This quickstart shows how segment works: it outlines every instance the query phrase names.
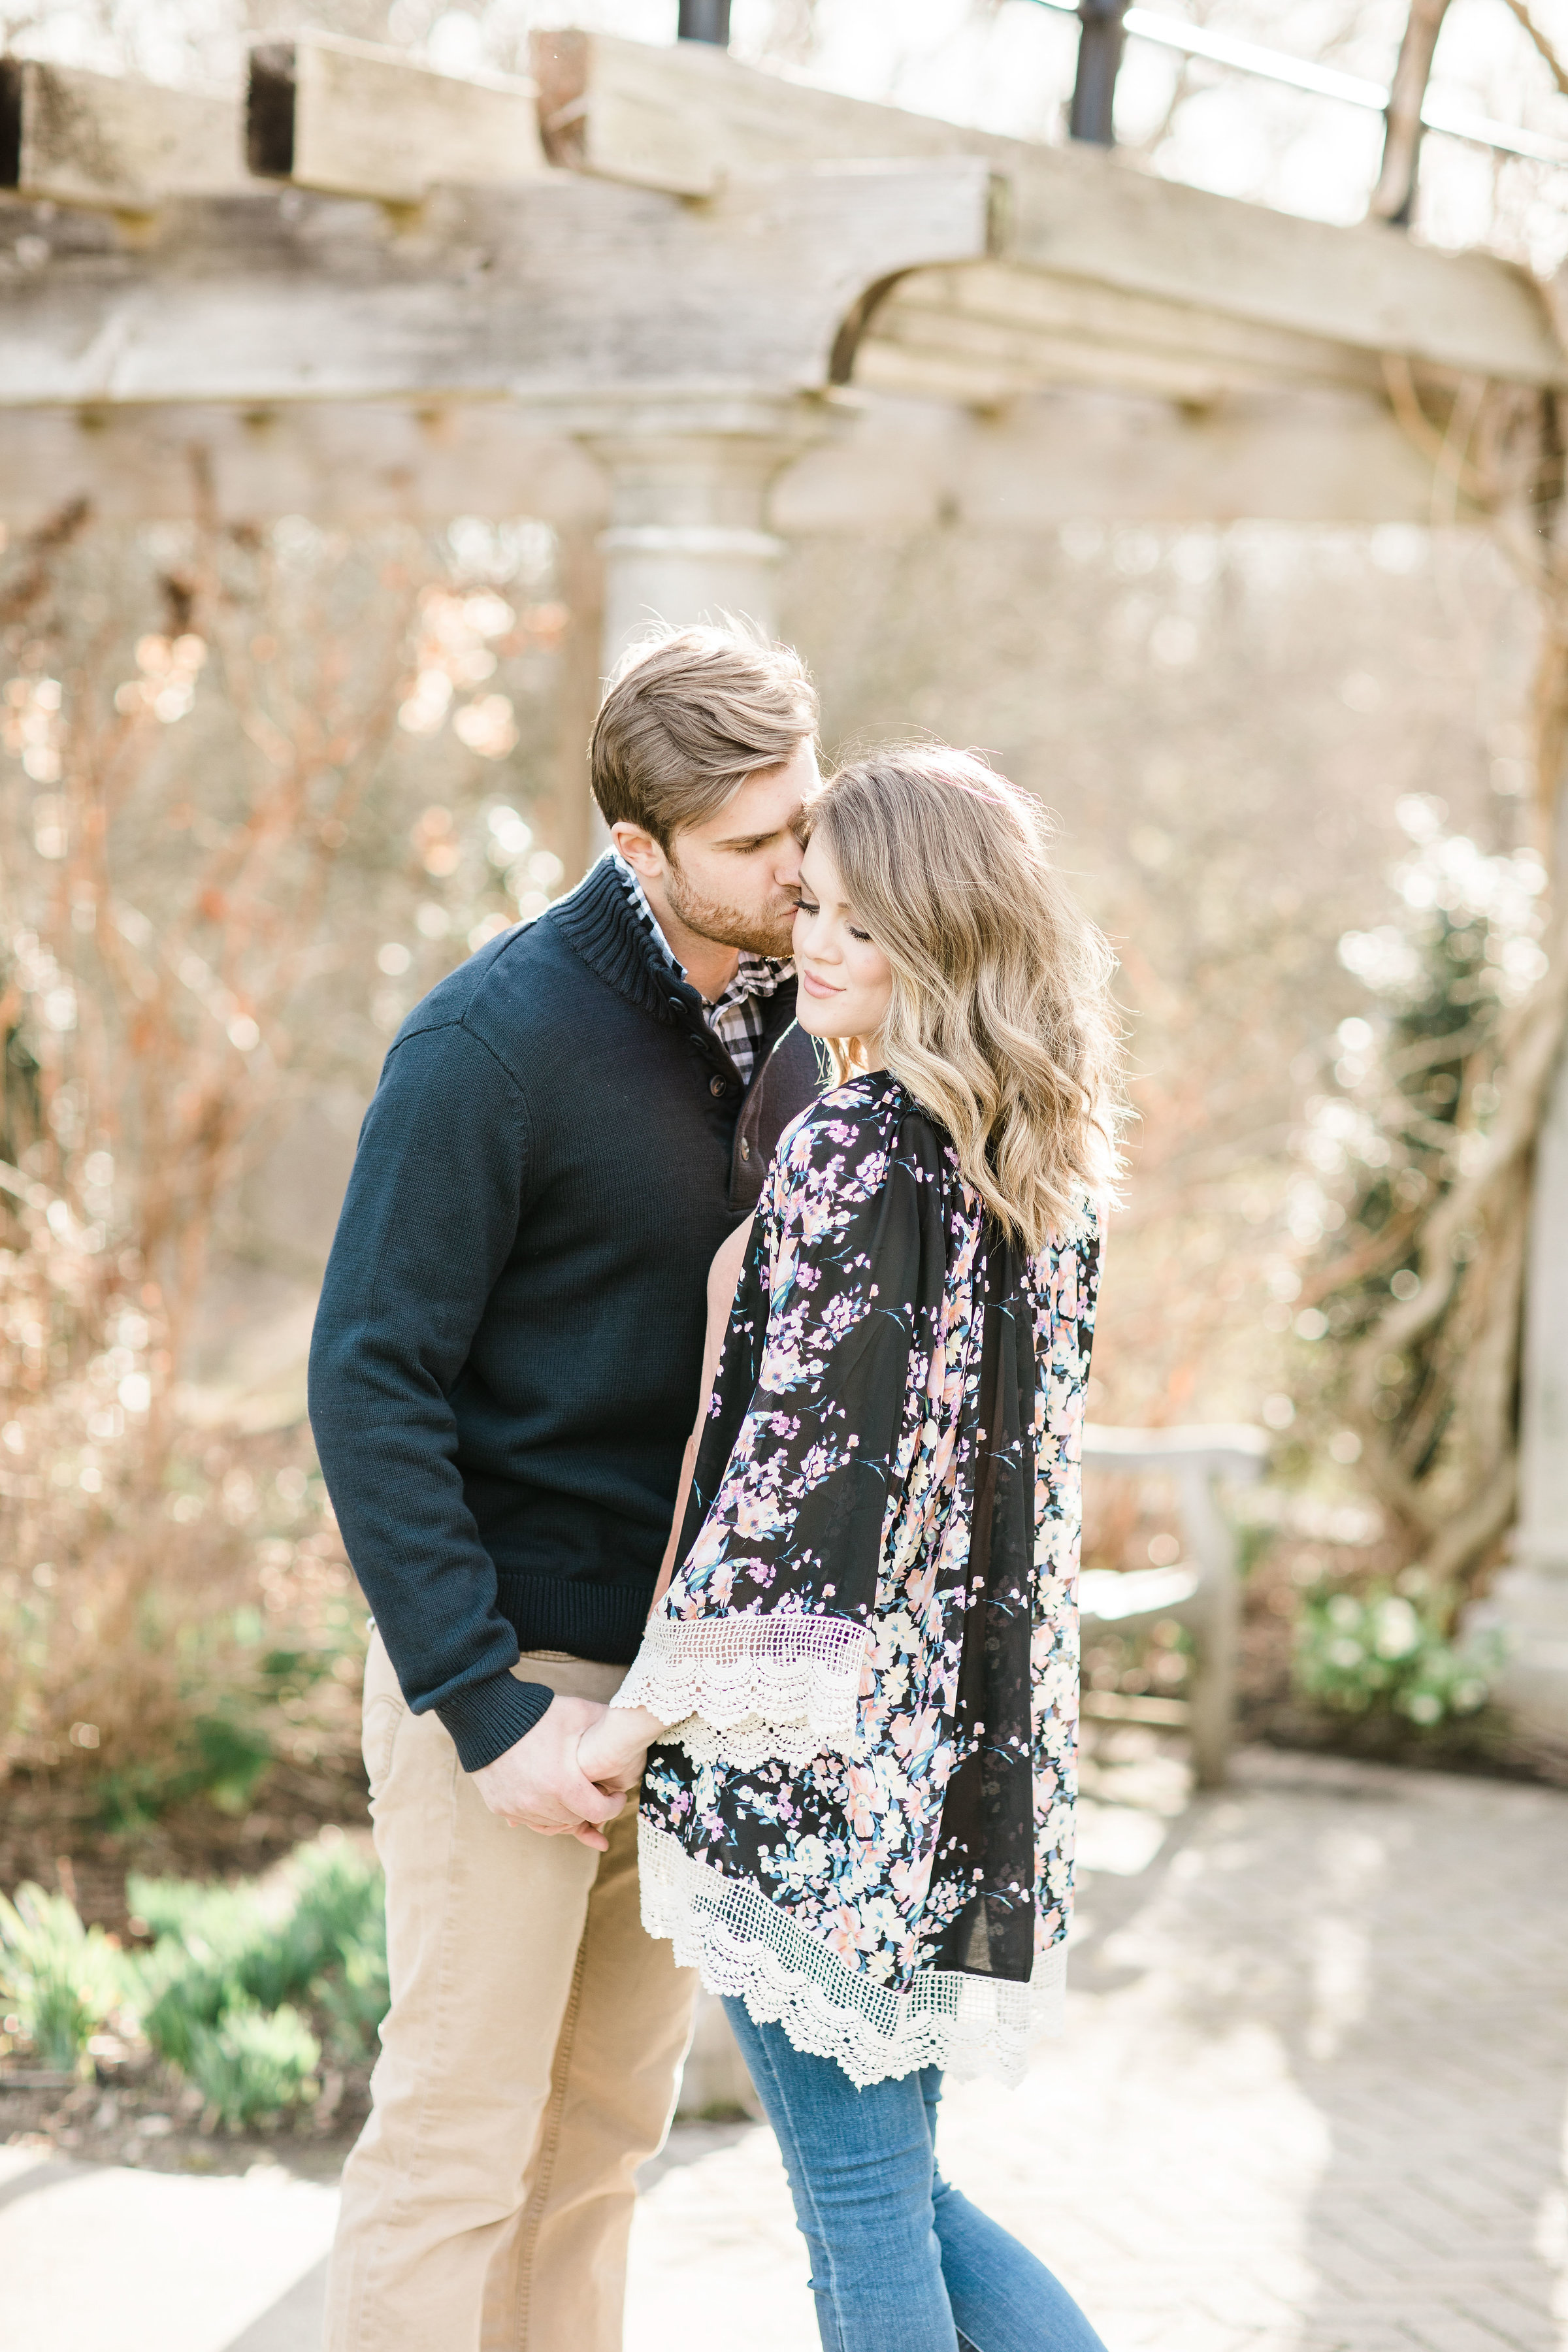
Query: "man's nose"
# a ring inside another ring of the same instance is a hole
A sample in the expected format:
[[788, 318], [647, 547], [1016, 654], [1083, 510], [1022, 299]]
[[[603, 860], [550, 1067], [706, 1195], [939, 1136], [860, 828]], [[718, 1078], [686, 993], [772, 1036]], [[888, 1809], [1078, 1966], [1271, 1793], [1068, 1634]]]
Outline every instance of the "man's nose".
[[792, 832], [786, 832], [775, 869], [775, 878], [783, 887], [793, 887], [798, 884], [802, 868], [804, 849]]

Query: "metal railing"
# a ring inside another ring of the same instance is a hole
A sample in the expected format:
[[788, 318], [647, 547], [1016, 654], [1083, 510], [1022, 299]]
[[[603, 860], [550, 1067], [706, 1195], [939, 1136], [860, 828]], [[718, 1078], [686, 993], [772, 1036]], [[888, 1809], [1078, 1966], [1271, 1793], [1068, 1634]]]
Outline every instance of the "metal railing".
[[[1101, 99], [1112, 25], [1120, 18], [1119, 35], [1219, 66], [1225, 69], [1386, 116], [1393, 93], [1382, 83], [1204, 27], [1187, 24], [1153, 7], [1132, 5], [1121, 10], [1094, 0], [1031, 0], [1031, 4], [1079, 18], [1084, 27], [1080, 50], [1079, 88], [1089, 68], [1094, 83], [1084, 108], [1086, 121], [1091, 113], [1102, 128], [1074, 132], [1109, 144], [1109, 98]], [[1427, 93], [1422, 101], [1421, 121], [1426, 129], [1510, 155], [1559, 166], [1568, 165], [1568, 142], [1496, 121]]]

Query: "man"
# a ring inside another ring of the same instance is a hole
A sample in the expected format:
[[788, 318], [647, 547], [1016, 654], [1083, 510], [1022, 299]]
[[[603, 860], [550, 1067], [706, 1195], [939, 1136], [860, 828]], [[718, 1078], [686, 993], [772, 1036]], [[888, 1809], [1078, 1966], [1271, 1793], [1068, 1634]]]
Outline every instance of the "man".
[[624, 664], [601, 709], [591, 748], [592, 785], [615, 849], [540, 920], [501, 936], [438, 985], [402, 1026], [366, 1118], [321, 1302], [310, 1363], [310, 1417], [347, 1549], [377, 1622], [365, 1681], [364, 1749], [386, 1885], [391, 1998], [366, 2128], [348, 2164], [329, 2298], [329, 2352], [616, 2352], [636, 2168], [663, 2142], [696, 1984], [639, 1926], [633, 1809], [583, 1777], [574, 1751], [637, 1651], [664, 1545], [700, 1375], [707, 1267], [721, 1241], [752, 1209], [778, 1132], [820, 1086], [812, 1042], [795, 1027], [789, 947], [800, 810], [816, 785], [816, 696], [795, 655], [718, 630], [685, 630], [640, 648]]

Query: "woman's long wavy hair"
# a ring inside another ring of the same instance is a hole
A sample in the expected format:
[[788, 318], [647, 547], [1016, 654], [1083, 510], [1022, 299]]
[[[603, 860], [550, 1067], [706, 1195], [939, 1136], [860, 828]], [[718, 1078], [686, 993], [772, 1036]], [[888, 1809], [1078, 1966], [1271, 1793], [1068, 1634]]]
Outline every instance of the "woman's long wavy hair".
[[[1120, 1027], [1109, 991], [1116, 962], [1107, 940], [1076, 905], [1048, 858], [1051, 822], [1037, 803], [969, 752], [922, 745], [882, 752], [845, 765], [808, 808], [807, 825], [837, 867], [846, 898], [892, 966], [892, 995], [879, 1045], [886, 1066], [952, 1134], [963, 1176], [1009, 1233], [1030, 1253], [1080, 1226], [1086, 1197], [1110, 1197], [1121, 1167], [1116, 1138], [1124, 1115]], [[860, 1040], [829, 1041], [840, 1083], [864, 1063]]]

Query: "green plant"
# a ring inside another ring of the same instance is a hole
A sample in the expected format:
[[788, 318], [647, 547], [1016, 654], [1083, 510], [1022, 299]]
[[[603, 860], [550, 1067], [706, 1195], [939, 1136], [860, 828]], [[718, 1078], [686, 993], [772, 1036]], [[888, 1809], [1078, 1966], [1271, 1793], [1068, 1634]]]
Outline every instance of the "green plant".
[[182, 2071], [191, 2071], [198, 2032], [216, 2024], [228, 2009], [247, 1999], [246, 1969], [268, 1930], [254, 1886], [233, 1888], [170, 1880], [155, 1881], [132, 1874], [126, 1891], [134, 1916], [145, 1920], [156, 1938], [152, 1950], [138, 1961], [141, 2021], [150, 2043]]
[[285, 2109], [311, 2102], [317, 2095], [316, 2073], [321, 2046], [296, 2009], [287, 2004], [268, 2012], [243, 1997], [232, 2002], [216, 2024], [195, 2024], [190, 2033], [187, 2072], [226, 2128], [240, 2127]]
[[1363, 1715], [1381, 1708], [1393, 1710], [1427, 1730], [1450, 1718], [1474, 1714], [1487, 1703], [1495, 1660], [1490, 1651], [1474, 1643], [1459, 1648], [1446, 1636], [1439, 1613], [1386, 1588], [1373, 1588], [1360, 1597], [1343, 1591], [1310, 1598], [1298, 1622], [1294, 1675], [1300, 1694], [1339, 1712]]
[[[156, 1941], [137, 1965], [142, 2023], [148, 2039], [160, 2053], [207, 2090], [206, 2075], [227, 2080], [225, 2036], [231, 2020], [281, 2014], [297, 2004], [321, 2015], [337, 2057], [351, 2060], [365, 2055], [388, 2004], [382, 1881], [374, 1860], [347, 1843], [300, 1848], [274, 1884], [226, 1886], [132, 1876], [127, 1892], [133, 1913], [151, 1927]], [[249, 2051], [256, 2038], [247, 2025], [238, 2046]]]
[[367, 2054], [389, 2003], [383, 1882], [374, 1861], [351, 1846], [310, 1848], [297, 1859], [299, 1896], [288, 1942], [295, 1968], [308, 1968], [310, 1996], [326, 2018], [335, 2055], [351, 2061]]
[[332, 2053], [338, 2059], [352, 2062], [369, 2056], [374, 2048], [377, 2031], [391, 2003], [384, 1937], [379, 1949], [368, 1944], [345, 1955], [341, 1966], [320, 1979], [314, 1989], [316, 2000], [325, 2020]]
[[0, 1895], [0, 1986], [20, 2017], [25, 2030], [44, 2066], [64, 2073], [87, 2071], [89, 2037], [100, 2029], [126, 1992], [126, 1973], [121, 1954], [100, 1927], [85, 1928], [73, 1905], [62, 1895], [49, 1895], [30, 1883], [20, 1887], [14, 1904]]

